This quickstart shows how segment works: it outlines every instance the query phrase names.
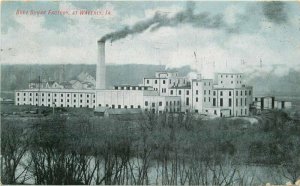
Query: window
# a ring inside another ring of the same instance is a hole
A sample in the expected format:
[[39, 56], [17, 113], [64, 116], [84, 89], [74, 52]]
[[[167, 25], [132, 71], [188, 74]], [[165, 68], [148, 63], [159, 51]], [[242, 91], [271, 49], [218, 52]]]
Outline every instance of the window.
[[17, 98], [17, 101], [19, 101], [19, 98]]
[[155, 80], [155, 84], [157, 84], [157, 80]]
[[87, 103], [89, 103], [89, 100], [87, 100]]
[[186, 98], [186, 105], [189, 105], [189, 98]]
[[247, 96], [247, 90], [245, 90], [245, 96]]
[[58, 96], [56, 95], [58, 94], [54, 94], [54, 97]]
[[220, 106], [223, 107], [223, 98], [220, 98]]
[[72, 95], [75, 97], [76, 97], [76, 94]]
[[19, 93], [17, 93], [17, 96], [19, 96]]
[[241, 97], [240, 101], [241, 99], [241, 107], [242, 105], [242, 101], [243, 99]]
[[[106, 103], [106, 107], [109, 107], [108, 103], [107, 105]], [[100, 106], [101, 106], [101, 105], [100, 104]]]
[[32, 93], [30, 93], [30, 96], [32, 96]]
[[251, 90], [249, 90], [249, 95], [251, 95]]
[[133, 104], [132, 106], [131, 104], [130, 108], [134, 108]]
[[149, 84], [149, 80], [147, 80], [146, 83]]
[[67, 94], [67, 97], [69, 97], [69, 94]]
[[181, 90], [180, 91], [179, 89], [178, 94], [181, 95]]
[[31, 97], [29, 100], [30, 101], [32, 101]]
[[204, 90], [204, 95], [206, 95], [206, 90]]
[[206, 86], [206, 82], [204, 82], [204, 86]]
[[229, 91], [229, 96], [231, 96], [231, 91]]
[[[55, 102], [58, 100], [54, 99], [54, 103]], [[37, 100], [36, 99], [36, 101], [37, 101]]]
[[238, 96], [238, 91], [236, 91], [236, 96]]
[[177, 101], [177, 105], [180, 105], [180, 101]]
[[230, 108], [232, 105], [232, 100], [233, 99], [229, 98], [229, 101], [228, 104]]
[[223, 81], [221, 81], [221, 84], [223, 84]]
[[63, 102], [63, 99], [61, 99], [61, 102]]
[[80, 97], [82, 97], [82, 94], [80, 94]]
[[48, 99], [48, 102], [50, 102], [50, 99]]
[[87, 95], [87, 98], [89, 98], [89, 95]]
[[166, 101], [166, 106], [168, 106], [168, 101]]
[[245, 98], [245, 105], [247, 105], [247, 98]]
[[241, 89], [240, 93], [241, 97], [243, 95], [243, 91]]
[[163, 80], [163, 84], [165, 84], [165, 80]]
[[198, 97], [196, 97], [196, 102], [198, 102]]
[[196, 95], [198, 95], [198, 90], [196, 90]]
[[204, 97], [204, 102], [206, 102], [206, 97]]
[[210, 101], [210, 96], [209, 98], [209, 103]]
[[209, 91], [209, 96], [210, 94], [210, 89]]
[[[24, 100], [25, 101], [26, 101], [25, 97]], [[43, 101], [43, 100], [42, 99], [42, 101]]]
[[63, 97], [63, 94], [61, 94], [61, 97]]
[[80, 100], [80, 103], [82, 103], [82, 100]]
[[233, 84], [233, 81], [231, 81], [231, 84]]
[[245, 109], [245, 115], [247, 115], [247, 109]]
[[160, 106], [162, 106], [162, 102], [160, 100], [159, 105]]
[[215, 110], [214, 109], [214, 114], [217, 115], [217, 111]]
[[220, 96], [223, 96], [223, 92], [221, 90], [220, 92]]
[[138, 108], [141, 108], [140, 104], [139, 106], [138, 104]]
[[189, 95], [189, 90], [187, 90], [186, 93], [186, 95]]
[[236, 106], [238, 106], [238, 99], [236, 97]]
[[121, 107], [121, 105], [118, 105], [119, 110]]
[[[44, 96], [44, 93], [42, 93], [42, 96]], [[25, 97], [25, 92], [24, 95]]]
[[155, 103], [152, 103], [152, 107], [155, 107]]
[[173, 95], [173, 90], [172, 91], [171, 89], [170, 94]]
[[213, 90], [213, 96], [217, 95], [216, 94], [215, 90], [214, 92]]
[[148, 106], [148, 101], [145, 101], [145, 106]]
[[213, 98], [213, 106], [216, 106], [216, 98]]
[[112, 109], [116, 108], [115, 107], [114, 103], [112, 106]]

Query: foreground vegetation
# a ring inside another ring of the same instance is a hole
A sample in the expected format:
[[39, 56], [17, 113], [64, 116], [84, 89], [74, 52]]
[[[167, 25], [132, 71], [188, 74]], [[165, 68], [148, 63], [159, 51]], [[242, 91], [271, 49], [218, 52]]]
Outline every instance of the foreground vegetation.
[[[274, 184], [283, 184], [289, 181], [293, 183], [300, 177], [300, 127], [299, 120], [294, 120], [288, 117], [284, 112], [272, 111], [262, 115], [258, 123], [253, 124], [241, 119], [219, 119], [207, 120], [181, 115], [147, 115], [141, 120], [134, 120], [122, 121], [104, 118], [78, 113], [72, 117], [68, 116], [53, 115], [28, 119], [13, 117], [1, 117], [1, 145], [2, 169], [1, 179], [3, 184], [20, 184], [24, 183], [43, 184], [154, 184], [174, 185], [181, 184], [206, 185], [255, 185], [270, 182]], [[258, 166], [260, 172], [255, 171]]]

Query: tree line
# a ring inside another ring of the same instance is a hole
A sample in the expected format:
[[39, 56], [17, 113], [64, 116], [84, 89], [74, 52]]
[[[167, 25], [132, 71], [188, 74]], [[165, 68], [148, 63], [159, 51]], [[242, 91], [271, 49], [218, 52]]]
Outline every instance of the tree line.
[[[286, 180], [295, 183], [300, 175], [300, 130], [299, 121], [291, 119], [285, 113], [278, 111], [271, 111], [263, 114], [258, 123], [253, 123], [240, 119], [226, 119], [222, 118], [207, 120], [196, 118], [191, 115], [156, 115], [150, 114], [139, 120], [128, 120], [124, 121], [95, 117], [88, 117], [79, 114], [77, 117], [53, 116], [30, 120], [1, 118], [1, 179], [3, 184], [20, 184], [24, 183], [41, 184], [97, 184], [116, 185], [131, 184], [142, 185], [146, 184], [181, 185], [187, 184], [196, 185], [255, 185], [270, 182], [274, 184], [284, 184]], [[259, 174], [257, 169], [261, 170]]]

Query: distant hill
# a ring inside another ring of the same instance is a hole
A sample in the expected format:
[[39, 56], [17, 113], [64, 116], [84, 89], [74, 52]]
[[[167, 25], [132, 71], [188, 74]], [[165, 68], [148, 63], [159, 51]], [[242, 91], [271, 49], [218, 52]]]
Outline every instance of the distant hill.
[[[1, 65], [1, 91], [12, 91], [18, 89], [23, 89], [28, 87], [28, 83], [30, 79], [36, 79], [40, 75], [42, 79], [49, 79], [57, 81], [63, 79], [67, 81], [73, 79], [82, 72], [85, 71], [95, 77], [96, 65], [87, 65], [83, 64], [79, 65], [71, 64], [66, 65]], [[267, 76], [259, 76], [251, 77], [251, 79], [247, 79], [247, 84], [254, 86], [254, 95], [295, 96], [300, 96], [300, 72], [291, 69], [288, 74], [284, 76], [278, 76], [274, 74], [271, 74]], [[152, 65], [130, 64], [126, 65], [107, 65], [107, 77], [106, 82], [109, 87], [120, 84], [129, 84], [136, 85], [142, 83], [143, 77], [150, 77], [154, 76], [155, 71], [163, 70], [166, 66]], [[188, 65], [177, 69], [169, 69], [171, 70], [179, 70], [179, 75], [184, 76], [192, 71]]]
[[[75, 79], [77, 75], [84, 71], [95, 77], [96, 71], [96, 65], [87, 65], [83, 64], [79, 65], [71, 64], [66, 65], [1, 65], [1, 91], [10, 91], [18, 89], [23, 89], [28, 88], [28, 84], [30, 80], [37, 79], [40, 75], [42, 79], [60, 81], [68, 81], [72, 79]], [[150, 77], [154, 76], [155, 72], [161, 70], [165, 69], [165, 66], [153, 65], [149, 65], [129, 64], [127, 65], [107, 65], [106, 82], [108, 87], [112, 87], [113, 85], [126, 84], [130, 84], [134, 85], [141, 84], [144, 77]], [[179, 75], [184, 76], [191, 71], [190, 67], [186, 66], [178, 69], [169, 69], [172, 70], [179, 70]]]

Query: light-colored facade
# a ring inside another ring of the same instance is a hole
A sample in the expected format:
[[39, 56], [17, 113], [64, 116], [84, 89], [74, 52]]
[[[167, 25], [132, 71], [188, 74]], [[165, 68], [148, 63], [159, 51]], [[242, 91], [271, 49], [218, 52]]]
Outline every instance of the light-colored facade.
[[196, 79], [189, 80], [187, 77], [179, 77], [177, 72], [157, 72], [153, 78], [143, 78], [143, 84], [139, 86], [134, 86], [126, 85], [114, 86], [114, 89], [98, 89], [94, 90], [78, 89], [34, 89], [20, 90], [16, 91], [16, 105], [32, 105], [62, 107], [86, 107], [90, 108], [101, 107], [106, 107], [111, 109], [136, 108], [155, 113], [172, 112], [190, 112], [209, 115], [213, 115], [222, 117], [239, 116], [248, 116], [250, 105], [252, 102], [252, 87], [244, 85], [242, 74], [236, 73], [217, 73], [214, 79], [202, 79], [200, 74]]

